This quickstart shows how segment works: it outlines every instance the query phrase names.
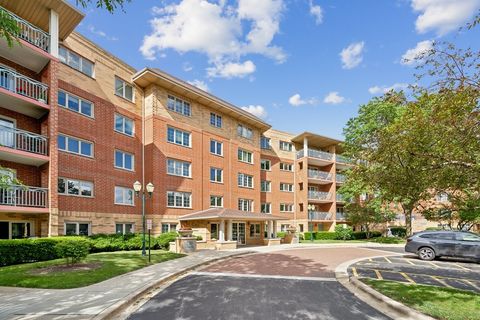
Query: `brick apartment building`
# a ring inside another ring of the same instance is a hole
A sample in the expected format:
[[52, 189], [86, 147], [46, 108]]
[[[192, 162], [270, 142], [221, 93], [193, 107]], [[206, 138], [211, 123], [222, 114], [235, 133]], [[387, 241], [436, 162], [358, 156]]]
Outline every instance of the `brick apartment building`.
[[307, 132], [295, 135], [272, 129], [268, 123], [233, 105], [159, 70], [148, 68], [138, 71], [74, 31], [84, 15], [65, 1], [59, 0], [16, 1], [0, 0], [0, 5], [16, 19], [21, 29], [19, 43], [10, 49], [4, 39], [0, 41], [0, 167], [12, 169], [1, 173], [19, 179], [25, 185], [0, 190], [0, 238], [43, 237], [53, 235], [141, 232], [142, 228], [141, 201], [134, 193], [132, 186], [135, 181], [152, 182], [155, 187], [152, 198], [146, 201], [147, 218], [153, 220], [153, 233], [157, 234], [178, 228], [182, 224], [191, 227], [207, 241], [212, 239], [227, 240], [241, 244], [262, 243], [265, 233], [271, 235], [291, 225], [301, 232], [309, 229], [308, 210], [312, 211], [312, 227], [316, 230], [332, 230], [337, 222], [344, 222], [342, 199], [336, 191], [344, 180], [341, 171], [349, 166], [349, 160], [341, 156], [340, 141]]

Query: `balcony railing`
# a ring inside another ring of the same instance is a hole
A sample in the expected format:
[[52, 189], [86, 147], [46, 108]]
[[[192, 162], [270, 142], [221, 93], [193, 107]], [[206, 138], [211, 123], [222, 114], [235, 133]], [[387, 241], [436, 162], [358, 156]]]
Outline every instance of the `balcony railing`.
[[19, 17], [13, 13], [1, 7], [0, 6], [0, 11], [2, 11], [9, 15], [14, 20], [15, 20], [19, 28], [18, 38], [19, 38], [41, 49], [46, 52], [49, 52], [50, 36], [48, 33], [31, 24], [25, 20]]
[[43, 136], [29, 132], [14, 128], [7, 127], [0, 125], [0, 146], [6, 147], [14, 149], [42, 155], [48, 155], [48, 147], [47, 138]]
[[6, 188], [0, 188], [0, 205], [8, 206], [21, 207], [48, 208], [48, 189], [42, 188], [23, 186], [14, 185]]
[[336, 194], [336, 201], [339, 202], [344, 202], [345, 200], [342, 194]]
[[336, 161], [337, 163], [348, 164], [354, 164], [354, 160], [350, 158], [340, 155], [336, 154]]
[[346, 176], [342, 174], [336, 174], [336, 181], [337, 183], [341, 183], [345, 182], [346, 178]]
[[309, 214], [309, 220], [331, 220], [332, 218], [332, 213], [326, 212], [310, 211]]
[[10, 91], [33, 99], [43, 103], [47, 103], [48, 86], [38, 81], [29, 78], [11, 69], [1, 66], [0, 67], [0, 87]]
[[308, 172], [308, 178], [317, 179], [321, 180], [332, 181], [332, 174], [329, 174], [331, 173], [315, 170], [309, 169]]
[[343, 213], [337, 212], [336, 215], [336, 220], [346, 220], [345, 214]]
[[[328, 152], [317, 150], [312, 149], [308, 149], [308, 157], [310, 157], [323, 160], [332, 161], [333, 161], [334, 154]], [[304, 150], [303, 149], [297, 152], [297, 159], [299, 159], [305, 156]]]
[[331, 193], [327, 192], [317, 191], [308, 191], [308, 199], [315, 200], [330, 200], [331, 196]]

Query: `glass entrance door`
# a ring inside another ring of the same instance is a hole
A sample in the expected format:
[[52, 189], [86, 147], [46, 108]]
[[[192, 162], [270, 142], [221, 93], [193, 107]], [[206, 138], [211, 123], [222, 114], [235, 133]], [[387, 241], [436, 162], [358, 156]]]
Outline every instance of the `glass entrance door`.
[[232, 240], [237, 241], [238, 244], [240, 245], [244, 245], [246, 244], [245, 229], [245, 223], [239, 223], [235, 222], [233, 223], [232, 224]]

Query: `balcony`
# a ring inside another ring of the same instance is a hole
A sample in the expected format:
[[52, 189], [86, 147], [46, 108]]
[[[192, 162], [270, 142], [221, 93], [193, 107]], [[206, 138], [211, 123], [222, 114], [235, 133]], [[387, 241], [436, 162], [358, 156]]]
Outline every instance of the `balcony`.
[[346, 169], [354, 165], [354, 160], [350, 158], [338, 154], [337, 153], [335, 157], [336, 161], [336, 167], [339, 169]]
[[[328, 152], [317, 150], [312, 149], [308, 149], [308, 153], [309, 163], [323, 166], [328, 165], [332, 163], [334, 159], [334, 154]], [[305, 157], [305, 153], [303, 149], [297, 152], [297, 159], [299, 159]]]
[[331, 193], [327, 192], [317, 191], [308, 191], [308, 200], [312, 201], [313, 202], [332, 202], [331, 197]]
[[25, 76], [9, 68], [0, 65], [0, 100], [2, 103], [2, 107], [18, 112], [37, 119], [44, 115], [49, 109], [47, 102], [48, 92], [48, 86], [40, 82]]
[[0, 188], [0, 212], [14, 212], [37, 213], [48, 212], [48, 189], [44, 188], [15, 185], [7, 188]]
[[49, 161], [48, 150], [48, 139], [44, 136], [33, 133], [15, 128], [11, 128], [0, 125], [0, 159], [8, 161], [30, 165], [39, 166]]
[[346, 176], [342, 174], [338, 174], [337, 172], [336, 177], [336, 181], [337, 185], [339, 183], [344, 183], [346, 179]]
[[321, 221], [332, 220], [332, 218], [333, 214], [328, 212], [310, 211], [309, 214], [309, 220], [317, 221]]
[[1, 7], [0, 10], [4, 12], [14, 20], [15, 20], [20, 30], [18, 36], [19, 43], [14, 43], [13, 47], [10, 48], [7, 43], [2, 37], [0, 41], [0, 55], [8, 60], [13, 61], [28, 68], [36, 72], [40, 72], [51, 59], [50, 53], [50, 35], [43, 30], [35, 26], [11, 12]]
[[333, 178], [332, 174], [331, 174], [327, 172], [309, 169], [308, 170], [308, 176], [309, 182], [313, 183], [322, 184], [328, 184], [332, 182]]
[[336, 201], [339, 202], [345, 202], [345, 200], [342, 194], [336, 194]]
[[336, 220], [338, 220], [345, 221], [346, 219], [345, 214], [341, 212], [337, 212], [336, 215]]

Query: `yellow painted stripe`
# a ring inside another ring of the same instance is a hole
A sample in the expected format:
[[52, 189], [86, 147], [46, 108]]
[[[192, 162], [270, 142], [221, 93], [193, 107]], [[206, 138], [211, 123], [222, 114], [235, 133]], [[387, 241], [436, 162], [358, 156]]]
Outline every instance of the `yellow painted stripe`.
[[358, 277], [358, 275], [357, 271], [355, 267], [352, 267], [352, 272], [355, 277]]
[[404, 272], [400, 272], [400, 273], [408, 282], [416, 284], [415, 283], [415, 281], [405, 273]]
[[383, 258], [389, 263], [392, 263], [392, 261], [386, 257]]
[[472, 282], [468, 280], [464, 279], [462, 281], [469, 285], [478, 290], [480, 290], [480, 287], [476, 285]]
[[374, 270], [376, 275], [378, 279], [379, 280], [383, 280], [383, 276], [381, 274], [378, 270]]
[[429, 261], [425, 261], [434, 267], [437, 268], [441, 268], [439, 266]]
[[453, 288], [453, 287], [447, 284], [444, 280], [439, 278], [440, 277], [432, 276], [430, 277], [435, 280], [444, 286], [449, 288]]
[[406, 262], [410, 264], [415, 266], [415, 264], [408, 259], [404, 259]]
[[[463, 278], [459, 278], [440, 276], [434, 276], [437, 277], [439, 279], [448, 279], [461, 281], [468, 280]], [[424, 276], [427, 277], [434, 277], [429, 275], [420, 273], [409, 272], [410, 275]], [[374, 271], [376, 269], [366, 267], [362, 268], [366, 270], [370, 270]], [[390, 272], [395, 273], [395, 271], [381, 270], [384, 272]]]
[[471, 269], [465, 267], [459, 264], [455, 263], [452, 264], [462, 269], [467, 271], [471, 271]]

